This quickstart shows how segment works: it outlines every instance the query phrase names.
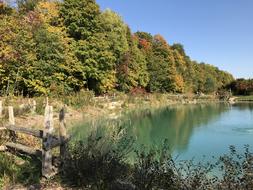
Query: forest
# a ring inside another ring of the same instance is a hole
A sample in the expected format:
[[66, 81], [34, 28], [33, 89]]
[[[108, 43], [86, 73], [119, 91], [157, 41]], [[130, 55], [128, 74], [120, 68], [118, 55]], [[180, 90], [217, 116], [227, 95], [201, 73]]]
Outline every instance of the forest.
[[227, 72], [220, 70], [216, 67], [209, 64], [196, 62], [187, 55], [182, 44], [169, 44], [160, 34], [154, 35], [140, 31], [133, 33], [129, 27], [117, 13], [108, 9], [102, 11], [95, 0], [71, 0], [57, 1], [35, 0], [19, 0], [9, 3], [2, 0], [0, 4], [0, 90], [1, 96], [12, 94], [16, 95], [31, 96], [58, 94], [66, 95], [73, 92], [77, 92], [83, 89], [93, 90], [98, 95], [117, 91], [130, 92], [138, 89], [146, 92], [193, 93], [212, 93], [234, 81], [233, 76]]
[[234, 81], [229, 85], [228, 84], [228, 88], [230, 88], [236, 96], [237, 95], [247, 95], [245, 96], [249, 95], [253, 95], [253, 79], [245, 79], [239, 78], [241, 79], [238, 79]]

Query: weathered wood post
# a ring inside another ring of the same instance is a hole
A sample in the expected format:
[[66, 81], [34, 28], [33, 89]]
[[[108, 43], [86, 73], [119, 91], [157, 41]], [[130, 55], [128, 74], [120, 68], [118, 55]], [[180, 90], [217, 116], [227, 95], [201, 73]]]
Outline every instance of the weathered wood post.
[[36, 112], [36, 101], [34, 99], [32, 102], [32, 109], [31, 110], [32, 114], [35, 114]]
[[45, 111], [45, 117], [44, 126], [43, 137], [42, 156], [42, 176], [46, 178], [50, 178], [53, 174], [52, 158], [51, 147], [51, 146], [53, 139], [52, 135], [53, 131], [53, 107], [51, 106], [46, 106]]
[[[13, 107], [12, 106], [8, 106], [9, 121], [9, 125], [11, 126], [15, 126], [15, 121]], [[11, 131], [10, 134], [10, 136], [13, 142], [14, 141], [15, 142], [17, 138], [16, 133], [13, 131]]]
[[14, 113], [13, 108], [12, 106], [8, 106], [9, 120], [9, 124], [13, 126], [15, 125]]
[[59, 133], [61, 145], [60, 146], [60, 158], [62, 163], [63, 163], [66, 156], [66, 142], [68, 137], [67, 136], [66, 124], [65, 119], [65, 108], [63, 107], [60, 111], [59, 116], [59, 120], [60, 124]]
[[3, 104], [1, 99], [0, 101], [0, 118], [4, 117], [3, 116]]

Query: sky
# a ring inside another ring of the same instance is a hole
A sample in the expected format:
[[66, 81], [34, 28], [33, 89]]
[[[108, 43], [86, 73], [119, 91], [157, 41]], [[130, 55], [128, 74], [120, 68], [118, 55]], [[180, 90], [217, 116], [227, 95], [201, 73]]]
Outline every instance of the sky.
[[129, 25], [133, 32], [140, 31], [144, 31], [153, 34], [160, 34], [165, 37], [169, 44], [178, 43], [183, 44], [187, 54], [194, 60], [211, 64], [216, 66], [233, 74], [235, 78], [253, 78], [253, 0], [96, 0], [102, 10], [109, 8], [121, 15], [124, 21]]

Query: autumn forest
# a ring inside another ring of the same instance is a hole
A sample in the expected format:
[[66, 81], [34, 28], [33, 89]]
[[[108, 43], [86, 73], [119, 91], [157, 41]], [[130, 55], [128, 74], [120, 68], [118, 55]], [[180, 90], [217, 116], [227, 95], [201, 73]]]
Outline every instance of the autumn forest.
[[103, 94], [117, 91], [130, 92], [137, 89], [147, 92], [194, 93], [200, 92], [205, 93], [212, 93], [230, 84], [234, 79], [232, 75], [211, 65], [192, 60], [186, 53], [182, 44], [169, 44], [160, 34], [154, 35], [140, 31], [133, 33], [129, 27], [118, 14], [110, 10], [101, 11], [95, 0], [68, 0], [60, 1], [30, 0], [19, 0], [13, 3], [0, 2], [0, 83], [1, 95], [15, 94], [28, 96], [43, 95], [49, 95], [53, 93], [66, 94], [84, 89], [92, 90], [97, 94]]

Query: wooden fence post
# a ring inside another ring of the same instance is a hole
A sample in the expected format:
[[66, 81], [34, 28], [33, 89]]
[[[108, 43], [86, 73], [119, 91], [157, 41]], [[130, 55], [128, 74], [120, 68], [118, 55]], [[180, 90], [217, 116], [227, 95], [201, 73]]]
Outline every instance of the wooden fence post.
[[4, 117], [3, 116], [3, 107], [2, 100], [0, 100], [0, 118]]
[[35, 114], [36, 112], [36, 102], [37, 101], [33, 100], [32, 105], [32, 109], [31, 110], [32, 114]]
[[61, 145], [60, 146], [60, 156], [61, 162], [63, 162], [66, 156], [66, 147], [67, 133], [66, 128], [65, 115], [65, 111], [64, 106], [60, 111], [59, 116], [59, 120], [60, 124], [59, 133]]
[[[9, 121], [9, 125], [14, 126], [15, 126], [15, 121], [13, 107], [12, 106], [8, 106]], [[11, 140], [15, 142], [16, 142], [17, 136], [15, 132], [13, 131], [11, 131], [10, 134]]]
[[43, 135], [42, 160], [42, 176], [46, 178], [50, 178], [53, 174], [52, 158], [51, 147], [50, 149], [53, 139], [52, 135], [53, 131], [53, 107], [51, 106], [46, 106], [45, 111], [45, 119]]
[[8, 106], [9, 118], [9, 124], [14, 126], [15, 124], [14, 114], [13, 107], [12, 106]]

